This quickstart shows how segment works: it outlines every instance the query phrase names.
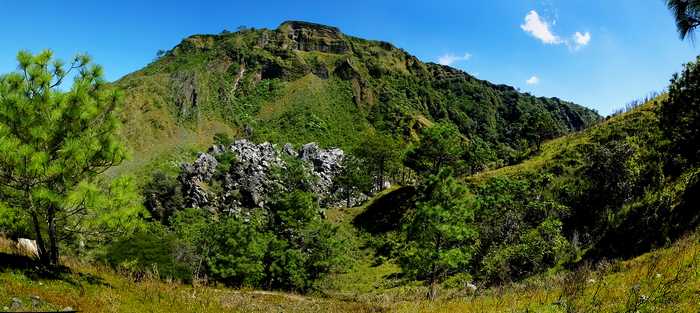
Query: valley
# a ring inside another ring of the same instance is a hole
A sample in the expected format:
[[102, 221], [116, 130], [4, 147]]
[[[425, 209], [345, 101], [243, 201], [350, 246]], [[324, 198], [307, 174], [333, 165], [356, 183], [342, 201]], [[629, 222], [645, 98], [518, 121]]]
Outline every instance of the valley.
[[[239, 27], [234, 31], [189, 35], [139, 69], [109, 82], [104, 69], [85, 53], [63, 63], [52, 50], [17, 52], [16, 70], [0, 76], [0, 311], [166, 312], [699, 312], [700, 302], [700, 57], [681, 66], [661, 92], [654, 92], [604, 116], [594, 109], [557, 97], [537, 96], [555, 89], [582, 99], [577, 80], [607, 91], [607, 85], [590, 83], [590, 72], [567, 76], [571, 82], [541, 80], [536, 74], [519, 87], [491, 82], [455, 64], [472, 60], [472, 54], [446, 54], [435, 62], [425, 61], [390, 42], [360, 38], [331, 25], [289, 19], [272, 28]], [[562, 48], [549, 54], [554, 68], [561, 58], [581, 58], [581, 67], [557, 68], [565, 73], [591, 65], [586, 49], [592, 38], [589, 30], [566, 37], [553, 31], [557, 23], [531, 10], [517, 31], [542, 42], [537, 50]], [[677, 23], [674, 29], [685, 39], [699, 26], [697, 1], [664, 1]], [[531, 52], [512, 49], [513, 58], [488, 61], [508, 69], [512, 61]], [[619, 93], [648, 80], [632, 76], [619, 84]], [[519, 40], [500, 40], [518, 46]]]

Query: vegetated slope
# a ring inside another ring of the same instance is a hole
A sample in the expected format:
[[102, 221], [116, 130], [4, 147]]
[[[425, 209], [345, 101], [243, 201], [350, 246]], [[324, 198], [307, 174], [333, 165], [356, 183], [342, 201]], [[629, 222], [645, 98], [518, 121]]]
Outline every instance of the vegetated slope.
[[[697, 226], [700, 218], [696, 208], [700, 177], [698, 167], [673, 167], [673, 160], [660, 119], [658, 99], [624, 114], [613, 117], [586, 130], [546, 142], [535, 156], [519, 164], [484, 172], [465, 178], [476, 204], [472, 225], [478, 232], [475, 252], [468, 266], [469, 279], [485, 285], [496, 285], [525, 279], [535, 274], [578, 266], [583, 261], [634, 256], [671, 242]], [[403, 222], [414, 213], [415, 190], [404, 186], [376, 199], [353, 221], [358, 228], [373, 235], [378, 254], [389, 259], [401, 258]]]
[[492, 156], [487, 162], [508, 163], [518, 159], [532, 146], [543, 140], [588, 127], [599, 120], [598, 114], [591, 110], [556, 98], [540, 98], [521, 93], [509, 86], [492, 84], [450, 67], [424, 62], [386, 42], [365, 40], [343, 34], [337, 28], [304, 22], [285, 22], [276, 29], [246, 29], [233, 33], [224, 32], [218, 35], [192, 35], [144, 68], [119, 80], [115, 84], [124, 90], [126, 102], [124, 136], [135, 151], [137, 161], [158, 156], [174, 146], [200, 146], [210, 143], [214, 133], [251, 137], [255, 140], [299, 144], [315, 141], [324, 146], [352, 147], [366, 132], [376, 131], [393, 135], [399, 140], [409, 140], [423, 126], [437, 120], [448, 120], [455, 124], [468, 139], [483, 142]]
[[[210, 286], [193, 286], [146, 277], [136, 280], [105, 267], [66, 260], [72, 272], [46, 277], [41, 275], [26, 258], [9, 254], [8, 242], [0, 240], [0, 308], [6, 307], [11, 311], [42, 310], [61, 310], [68, 307], [86, 312], [266, 312], [274, 311], [295, 312], [507, 312], [511, 311], [560, 312], [697, 312], [700, 307], [697, 297], [700, 287], [698, 268], [700, 264], [700, 242], [697, 234], [683, 239], [671, 246], [625, 261], [604, 262], [595, 267], [583, 267], [574, 272], [533, 277], [523, 282], [485, 289], [478, 289], [475, 294], [465, 293], [464, 289], [444, 291], [442, 299], [427, 302], [424, 298], [427, 287], [396, 286], [384, 275], [393, 271], [385, 266], [367, 266], [365, 272], [344, 274], [348, 278], [334, 277], [342, 290], [348, 288], [357, 294], [327, 293], [322, 297], [248, 290], [240, 290]], [[13, 298], [20, 299], [20, 307], [13, 307]]]
[[700, 169], [692, 167], [679, 171], [673, 169], [672, 158], [667, 153], [668, 140], [663, 136], [662, 125], [659, 120], [661, 103], [666, 96], [662, 96], [628, 112], [608, 119], [604, 122], [584, 131], [552, 140], [544, 144], [541, 154], [519, 164], [481, 173], [467, 178], [477, 194], [486, 192], [483, 187], [504, 180], [538, 182], [536, 195], [565, 207], [560, 216], [566, 236], [579, 250], [579, 255], [587, 259], [630, 257], [670, 243], [683, 234], [696, 228], [700, 221], [700, 215], [697, 210], [698, 196], [700, 185]]

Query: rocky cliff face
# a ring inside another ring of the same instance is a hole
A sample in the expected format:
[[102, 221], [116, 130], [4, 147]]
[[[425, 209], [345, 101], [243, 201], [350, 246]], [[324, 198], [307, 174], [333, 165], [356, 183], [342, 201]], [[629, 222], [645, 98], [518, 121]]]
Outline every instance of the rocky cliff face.
[[[344, 153], [341, 149], [322, 149], [315, 143], [304, 144], [298, 151], [290, 143], [281, 147], [268, 143], [255, 144], [247, 140], [239, 140], [228, 146], [218, 145], [211, 147], [207, 153], [201, 153], [192, 164], [183, 164], [179, 179], [183, 187], [183, 192], [188, 206], [208, 209], [213, 211], [239, 213], [245, 208], [264, 207], [273, 193], [287, 191], [290, 187], [285, 185], [275, 171], [285, 171], [290, 160], [300, 160], [305, 169], [313, 178], [308, 188], [318, 196], [322, 206], [331, 206], [343, 204], [342, 191], [334, 185], [333, 180], [341, 172]], [[351, 199], [352, 204], [358, 204], [366, 199], [366, 195]]]
[[309, 51], [315, 51], [340, 54], [348, 52], [350, 49], [348, 42], [344, 40], [343, 35], [338, 28], [319, 24], [299, 21], [286, 21], [277, 29], [281, 32], [291, 41], [291, 45], [285, 46], [296, 50]]

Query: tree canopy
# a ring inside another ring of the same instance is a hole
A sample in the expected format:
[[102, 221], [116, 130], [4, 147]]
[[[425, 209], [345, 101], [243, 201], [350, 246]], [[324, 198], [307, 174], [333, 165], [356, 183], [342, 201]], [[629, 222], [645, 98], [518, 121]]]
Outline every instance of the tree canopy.
[[474, 198], [469, 194], [467, 189], [454, 178], [449, 170], [443, 170], [437, 175], [432, 175], [422, 186], [420, 192], [420, 199], [416, 204], [415, 211], [404, 226], [404, 230], [406, 234], [406, 246], [400, 261], [402, 269], [413, 278], [425, 280], [432, 286], [448, 275], [460, 272], [468, 272], [472, 256], [476, 250], [476, 243], [478, 235], [476, 228], [473, 226], [474, 214], [477, 204]]
[[[26, 211], [32, 220], [41, 259], [48, 264], [58, 264], [58, 241], [62, 236], [59, 232], [79, 227], [71, 224], [71, 218], [85, 214], [87, 199], [76, 199], [70, 194], [86, 187], [80, 185], [123, 160], [126, 154], [118, 136], [119, 121], [117, 117], [120, 97], [104, 80], [102, 67], [92, 64], [88, 55], [78, 55], [67, 67], [62, 61], [53, 59], [52, 51], [47, 50], [35, 55], [22, 50], [18, 55], [19, 71], [0, 77], [0, 193], [9, 206]], [[66, 79], [74, 75], [74, 81], [66, 92], [61, 89]], [[43, 239], [42, 232], [48, 233], [48, 250]]]
[[696, 0], [667, 0], [666, 3], [668, 7], [671, 11], [675, 18], [678, 31], [681, 39], [692, 38], [695, 30], [700, 26], [700, 1]]
[[406, 158], [407, 165], [420, 173], [424, 174], [428, 173], [436, 174], [444, 167], [448, 167], [455, 168], [459, 163], [465, 152], [465, 141], [455, 126], [449, 123], [437, 123], [432, 126], [422, 130], [421, 138], [419, 144], [408, 151]]
[[700, 100], [698, 96], [700, 93], [700, 56], [696, 62], [687, 63], [680, 75], [676, 74], [673, 78], [669, 87], [668, 99], [663, 103], [661, 116], [663, 129], [668, 138], [673, 142], [672, 150], [693, 163], [700, 161]]

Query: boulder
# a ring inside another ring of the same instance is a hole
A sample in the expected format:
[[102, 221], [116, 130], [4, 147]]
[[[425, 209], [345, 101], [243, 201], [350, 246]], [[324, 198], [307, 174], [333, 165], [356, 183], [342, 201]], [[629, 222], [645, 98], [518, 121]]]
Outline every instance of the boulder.
[[11, 300], [11, 304], [10, 308], [13, 310], [17, 310], [21, 308], [23, 305], [23, 303], [21, 299], [14, 297]]
[[39, 258], [39, 252], [37, 244], [35, 240], [28, 239], [24, 238], [19, 238], [17, 241], [16, 245], [16, 249], [19, 254], [31, 257]]
[[210, 203], [210, 198], [206, 188], [205, 182], [211, 181], [215, 173], [218, 162], [214, 156], [206, 153], [200, 153], [195, 161], [191, 164], [183, 164], [181, 167], [181, 173], [179, 179], [183, 187], [183, 192], [187, 201], [187, 205], [193, 207], [203, 207]]

